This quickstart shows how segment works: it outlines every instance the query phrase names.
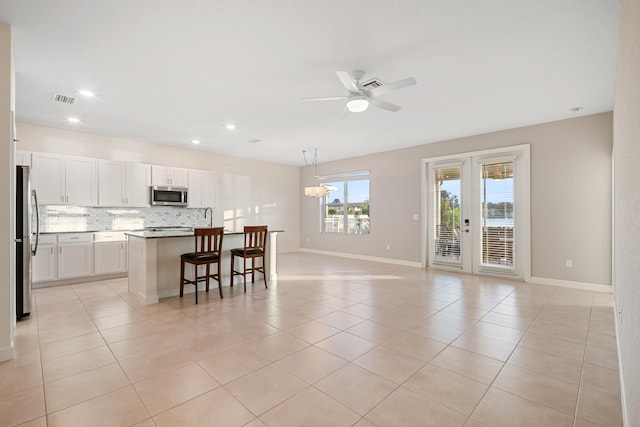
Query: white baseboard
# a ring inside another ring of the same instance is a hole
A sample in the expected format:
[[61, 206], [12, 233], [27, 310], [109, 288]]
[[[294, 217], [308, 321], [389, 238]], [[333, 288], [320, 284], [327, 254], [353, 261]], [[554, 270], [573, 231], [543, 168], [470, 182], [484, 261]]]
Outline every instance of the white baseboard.
[[624, 427], [630, 427], [628, 416], [628, 408], [626, 400], [625, 387], [624, 374], [621, 355], [620, 341], [619, 337], [618, 328], [618, 311], [616, 301], [614, 301], [615, 327], [616, 341], [617, 351], [619, 379], [620, 383], [621, 401], [623, 422]]
[[353, 254], [339, 252], [310, 249], [304, 248], [300, 248], [299, 251], [309, 253], [346, 258], [368, 261], [370, 261], [391, 264], [411, 267], [422, 268], [422, 264], [419, 262], [414, 262], [403, 260], [394, 259], [368, 256]]
[[158, 295], [148, 296], [146, 296], [139, 292], [135, 292], [136, 295], [144, 305], [157, 304], [159, 301]]
[[56, 280], [47, 282], [37, 282], [32, 284], [32, 289], [37, 289], [50, 287], [84, 283], [91, 282], [114, 279], [123, 278], [128, 277], [128, 273], [124, 272], [125, 273], [117, 273], [100, 275], [86, 276], [77, 278]]
[[14, 351], [12, 346], [8, 347], [0, 348], [0, 362], [11, 360], [14, 358]]
[[569, 281], [531, 276], [531, 283], [538, 284], [562, 287], [576, 289], [598, 292], [608, 293], [612, 293], [612, 286], [608, 285], [574, 281]]

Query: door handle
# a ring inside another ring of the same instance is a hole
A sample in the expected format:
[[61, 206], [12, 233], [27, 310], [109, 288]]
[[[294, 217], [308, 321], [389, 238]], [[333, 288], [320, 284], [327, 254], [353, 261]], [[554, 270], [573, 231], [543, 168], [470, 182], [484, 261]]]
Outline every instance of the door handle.
[[32, 197], [34, 198], [34, 202], [36, 219], [36, 239], [34, 248], [32, 250], [32, 254], [34, 257], [37, 253], [39, 243], [40, 235], [40, 222], [39, 209], [37, 192], [34, 188], [32, 191]]

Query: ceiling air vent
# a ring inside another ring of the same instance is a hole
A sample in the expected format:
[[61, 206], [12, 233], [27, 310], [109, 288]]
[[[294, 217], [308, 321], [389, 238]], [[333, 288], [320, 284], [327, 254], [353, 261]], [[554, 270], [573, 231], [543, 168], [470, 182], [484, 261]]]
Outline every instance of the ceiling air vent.
[[53, 99], [54, 101], [59, 102], [66, 104], [72, 105], [76, 102], [77, 98], [60, 94], [54, 94]]
[[382, 86], [384, 83], [380, 80], [376, 78], [374, 78], [362, 83], [362, 87], [366, 89], [373, 89]]

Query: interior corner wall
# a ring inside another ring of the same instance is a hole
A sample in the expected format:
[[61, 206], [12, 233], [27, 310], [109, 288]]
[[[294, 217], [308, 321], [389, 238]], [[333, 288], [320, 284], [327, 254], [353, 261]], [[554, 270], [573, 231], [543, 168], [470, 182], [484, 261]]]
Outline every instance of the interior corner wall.
[[638, 176], [638, 166], [640, 162], [640, 82], [639, 74], [640, 62], [640, 2], [636, 0], [622, 0], [621, 5], [615, 101], [614, 106], [614, 291], [617, 313], [616, 319], [618, 345], [623, 393], [623, 414], [626, 426], [640, 426], [640, 332], [640, 180]]
[[[347, 236], [320, 233], [320, 211], [317, 199], [307, 198], [302, 199], [300, 243], [301, 248], [329, 252], [333, 252], [421, 264], [422, 229], [420, 220], [415, 220], [413, 215], [421, 213], [422, 159], [524, 144], [530, 144], [531, 188], [531, 272], [533, 277], [607, 286], [611, 285], [611, 185], [612, 113], [597, 114], [423, 145], [415, 147], [319, 164], [318, 173], [322, 176], [364, 170], [370, 170], [370, 190], [371, 234], [367, 236]], [[313, 182], [313, 167], [303, 167], [301, 175], [301, 187]], [[573, 268], [565, 268], [565, 259], [573, 260]]]
[[12, 200], [14, 196], [13, 183], [13, 165], [11, 133], [12, 123], [11, 119], [13, 84], [11, 26], [0, 23], [0, 165], [0, 182], [4, 182], [5, 186], [0, 186], [0, 225], [0, 286], [0, 361], [11, 359], [13, 355], [13, 334], [15, 322], [15, 287], [14, 264], [15, 260], [14, 237], [14, 215], [11, 209], [16, 205]]

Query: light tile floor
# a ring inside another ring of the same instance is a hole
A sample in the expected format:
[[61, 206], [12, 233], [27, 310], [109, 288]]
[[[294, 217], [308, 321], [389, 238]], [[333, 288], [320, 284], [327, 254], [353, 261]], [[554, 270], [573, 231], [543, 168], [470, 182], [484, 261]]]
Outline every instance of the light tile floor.
[[622, 426], [612, 295], [510, 281], [306, 254], [286, 254], [279, 257], [279, 280], [266, 291], [261, 281], [242, 293], [242, 286], [223, 287], [225, 298], [221, 301], [215, 288], [195, 306], [193, 294], [165, 299], [156, 305], [144, 306], [128, 293], [126, 278], [36, 290], [33, 316], [17, 325], [14, 360], [0, 364], [0, 425], [59, 426], [306, 426]]

